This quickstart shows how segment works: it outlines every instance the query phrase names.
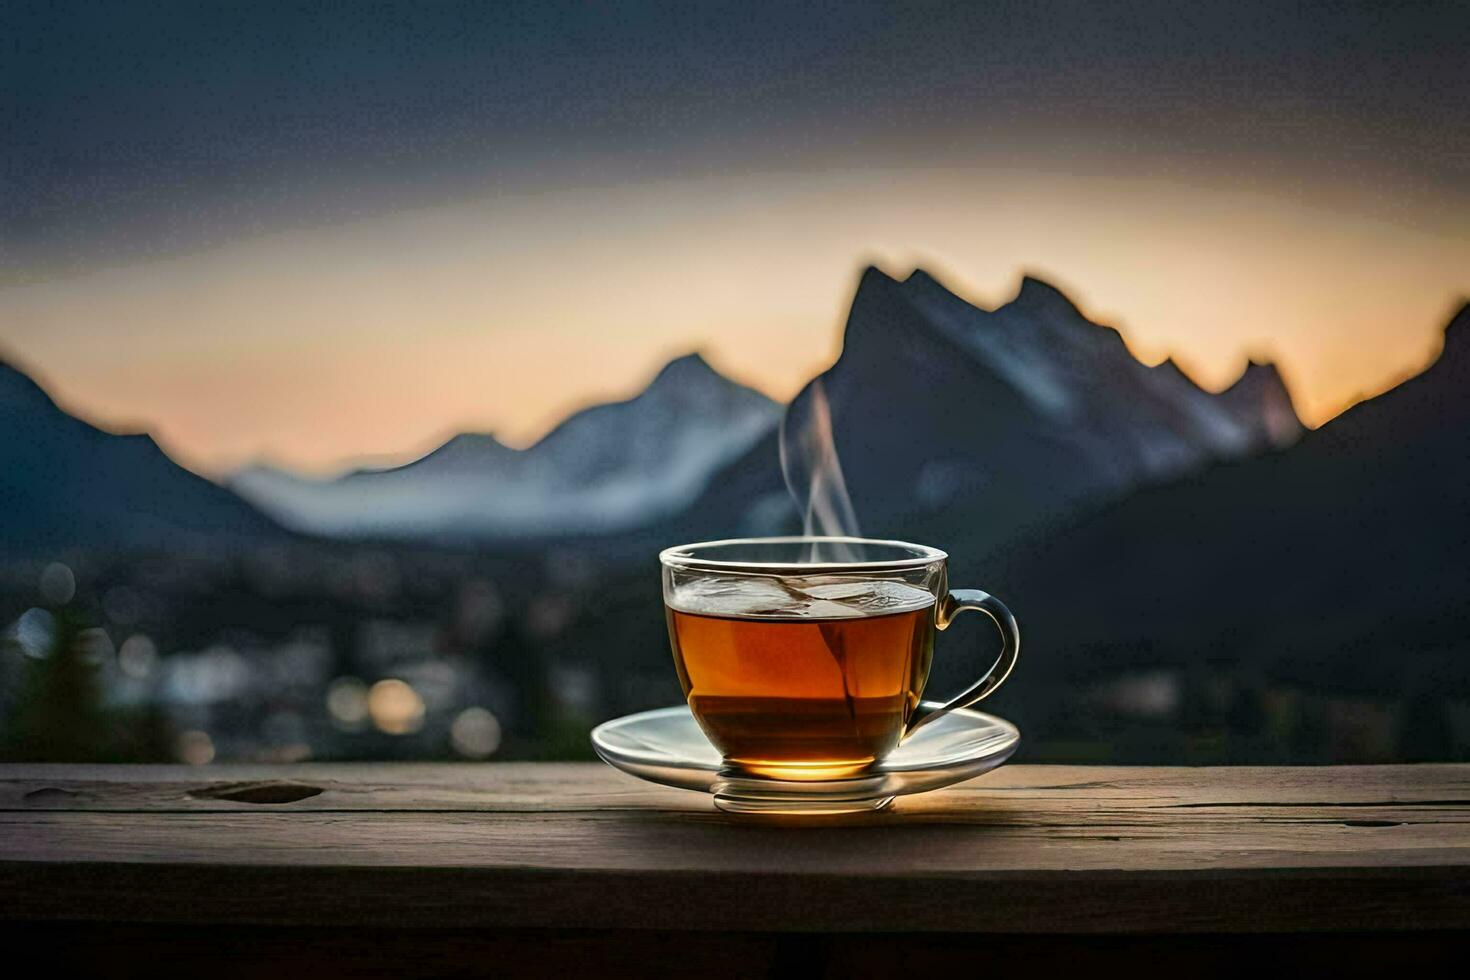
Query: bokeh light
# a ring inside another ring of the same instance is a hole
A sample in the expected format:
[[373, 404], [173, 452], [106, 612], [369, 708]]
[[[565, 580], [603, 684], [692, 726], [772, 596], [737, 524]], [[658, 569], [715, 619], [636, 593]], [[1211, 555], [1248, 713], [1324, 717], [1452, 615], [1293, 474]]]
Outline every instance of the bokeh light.
[[326, 701], [327, 709], [334, 722], [341, 726], [351, 728], [359, 727], [366, 721], [368, 713], [368, 687], [363, 681], [355, 677], [339, 677], [332, 681], [327, 690]]
[[87, 628], [78, 634], [77, 641], [83, 661], [93, 666], [101, 666], [111, 659], [115, 651], [114, 645], [108, 633], [103, 628]]
[[52, 562], [45, 567], [40, 576], [38, 586], [43, 601], [51, 605], [61, 605], [70, 601], [74, 596], [76, 583], [74, 573], [68, 565], [60, 562]]
[[368, 692], [367, 702], [368, 712], [374, 725], [380, 730], [388, 734], [401, 735], [417, 732], [422, 727], [425, 711], [425, 706], [421, 696], [407, 683], [394, 677], [376, 682]]
[[157, 647], [150, 638], [141, 634], [135, 634], [126, 638], [118, 651], [118, 665], [123, 674], [134, 679], [145, 679], [154, 671], [157, 661]]
[[49, 654], [55, 633], [55, 620], [51, 613], [46, 610], [38, 608], [31, 608], [21, 615], [15, 624], [12, 631], [17, 643], [24, 654], [35, 659], [41, 659]]
[[215, 757], [215, 747], [212, 739], [206, 732], [199, 730], [186, 730], [179, 735], [176, 745], [176, 752], [180, 761], [192, 765], [204, 765], [212, 762]]
[[499, 721], [488, 709], [477, 706], [464, 709], [455, 717], [450, 730], [451, 744], [456, 752], [468, 758], [479, 759], [492, 755], [500, 746], [502, 733]]

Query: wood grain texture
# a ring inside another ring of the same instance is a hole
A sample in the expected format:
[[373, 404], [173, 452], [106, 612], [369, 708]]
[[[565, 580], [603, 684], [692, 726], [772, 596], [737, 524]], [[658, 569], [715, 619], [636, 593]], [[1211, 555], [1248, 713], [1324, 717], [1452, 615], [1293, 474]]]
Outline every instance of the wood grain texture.
[[290, 926], [804, 931], [1125, 933], [1470, 928], [1470, 765], [1327, 768], [1151, 768], [1014, 766], [947, 790], [901, 800], [887, 813], [852, 818], [750, 819], [721, 815], [700, 795], [643, 784], [598, 764], [358, 765], [277, 767], [0, 766], [0, 919]]

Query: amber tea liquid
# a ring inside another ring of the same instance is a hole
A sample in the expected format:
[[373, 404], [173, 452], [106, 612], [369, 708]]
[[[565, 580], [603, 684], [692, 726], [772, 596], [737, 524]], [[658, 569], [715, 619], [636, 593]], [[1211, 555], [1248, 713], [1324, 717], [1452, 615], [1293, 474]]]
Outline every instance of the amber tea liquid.
[[919, 699], [932, 657], [934, 596], [922, 589], [896, 582], [849, 583], [776, 597], [736, 593], [694, 598], [692, 610], [667, 606], [666, 613], [678, 674], [693, 714], [729, 763], [754, 774], [786, 779], [832, 779], [858, 773], [895, 748]]

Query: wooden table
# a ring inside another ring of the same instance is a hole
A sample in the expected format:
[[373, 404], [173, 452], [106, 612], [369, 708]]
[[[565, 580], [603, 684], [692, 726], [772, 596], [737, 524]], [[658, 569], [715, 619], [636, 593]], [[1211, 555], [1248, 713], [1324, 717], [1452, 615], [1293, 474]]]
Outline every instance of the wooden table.
[[0, 766], [0, 927], [11, 951], [41, 949], [55, 965], [155, 974], [165, 965], [184, 975], [341, 974], [610, 973], [740, 975], [789, 968], [836, 976], [1013, 964], [1062, 970], [1098, 963], [1209, 974], [1262, 960], [1277, 968], [1400, 968], [1409, 963], [1462, 967], [1470, 918], [1470, 765], [1327, 768], [1151, 768], [1011, 766], [949, 790], [899, 800], [889, 812], [852, 818], [739, 818], [720, 814], [700, 795], [647, 785], [597, 764], [361, 764], [247, 767]]

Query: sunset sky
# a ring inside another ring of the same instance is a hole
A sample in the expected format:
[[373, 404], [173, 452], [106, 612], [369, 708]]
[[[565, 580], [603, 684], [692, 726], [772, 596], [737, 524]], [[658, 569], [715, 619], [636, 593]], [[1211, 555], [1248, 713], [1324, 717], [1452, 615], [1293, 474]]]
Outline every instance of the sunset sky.
[[697, 348], [726, 373], [784, 399], [838, 354], [842, 319], [861, 268], [870, 261], [899, 276], [920, 264], [982, 306], [1007, 302], [1024, 270], [1057, 284], [1150, 363], [1170, 355], [1208, 388], [1229, 384], [1249, 354], [1278, 361], [1304, 418], [1314, 424], [1425, 365], [1470, 282], [1470, 21], [1465, 5], [1282, 10], [1076, 3], [1016, 5], [700, 6], [350, 7], [330, 16], [267, 8], [4, 7], [0, 31], [17, 42], [0, 67], [0, 355], [34, 373], [67, 408], [110, 426], [150, 429], [179, 461], [214, 475], [258, 457], [321, 473], [361, 459], [404, 460], [467, 428], [525, 445], [577, 406], [635, 393], [669, 357]]

